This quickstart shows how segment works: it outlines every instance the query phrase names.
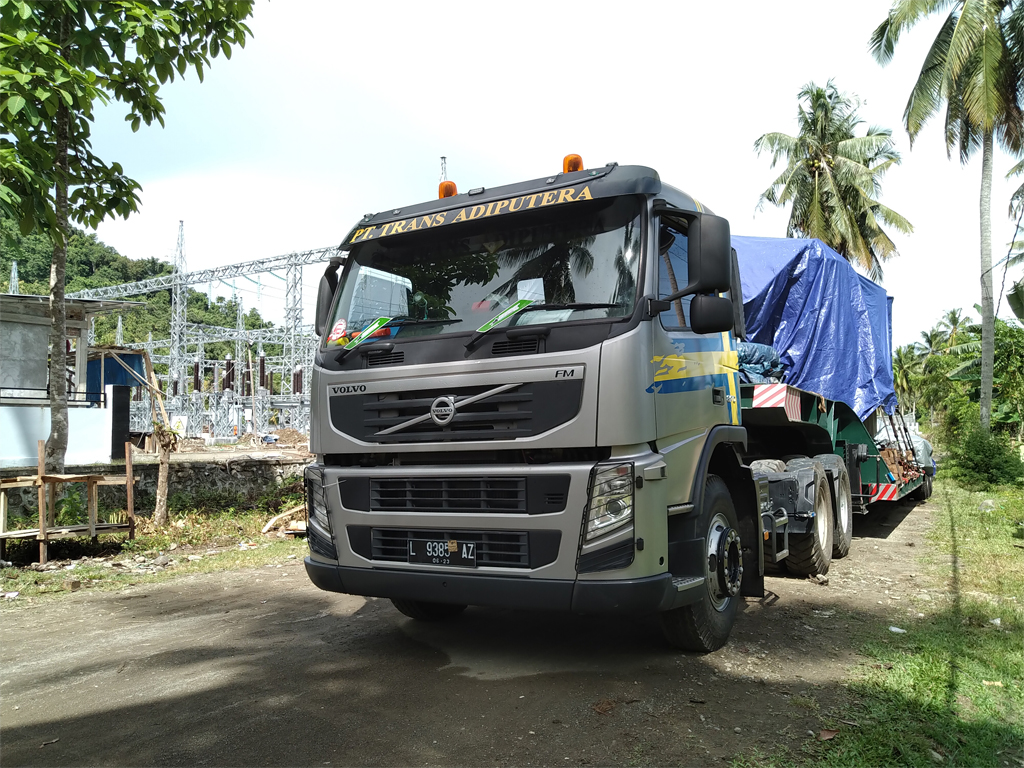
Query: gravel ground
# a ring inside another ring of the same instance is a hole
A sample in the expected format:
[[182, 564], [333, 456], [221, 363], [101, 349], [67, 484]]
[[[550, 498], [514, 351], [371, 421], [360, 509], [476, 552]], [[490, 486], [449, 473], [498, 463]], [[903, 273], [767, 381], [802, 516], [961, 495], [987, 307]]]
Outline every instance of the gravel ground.
[[765, 600], [746, 600], [728, 647], [706, 656], [675, 653], [663, 643], [654, 618], [576, 616], [471, 608], [456, 621], [437, 624], [414, 623], [394, 610], [389, 601], [324, 593], [311, 585], [297, 559], [256, 570], [205, 574], [115, 593], [77, 592], [59, 600], [4, 609], [2, 668], [0, 672], [0, 746], [3, 765], [623, 765], [708, 764], [783, 746], [795, 750], [818, 731], [827, 712], [841, 716], [852, 700], [843, 685], [863, 662], [856, 650], [865, 632], [882, 633], [938, 594], [918, 564], [931, 507], [895, 504], [855, 520], [852, 555], [833, 564], [827, 585], [769, 574]]

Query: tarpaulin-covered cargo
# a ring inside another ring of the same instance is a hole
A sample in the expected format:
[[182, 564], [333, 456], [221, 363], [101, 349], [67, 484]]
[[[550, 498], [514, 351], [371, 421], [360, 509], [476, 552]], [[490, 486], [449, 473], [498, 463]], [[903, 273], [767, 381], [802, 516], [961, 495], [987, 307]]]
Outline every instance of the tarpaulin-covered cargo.
[[817, 239], [768, 238], [734, 236], [731, 243], [737, 252], [741, 276], [748, 341], [771, 345], [779, 352], [785, 368], [784, 381], [793, 386], [849, 405], [862, 420], [880, 406], [889, 414], [896, 408], [891, 359], [891, 301], [882, 287], [859, 275], [841, 255]]

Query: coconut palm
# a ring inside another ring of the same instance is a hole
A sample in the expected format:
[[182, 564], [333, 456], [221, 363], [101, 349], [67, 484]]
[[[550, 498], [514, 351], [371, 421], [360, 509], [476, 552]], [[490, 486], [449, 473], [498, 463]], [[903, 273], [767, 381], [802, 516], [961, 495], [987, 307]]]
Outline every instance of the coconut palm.
[[964, 316], [960, 308], [946, 311], [937, 327], [945, 334], [946, 342], [946, 348], [957, 346], [963, 339], [968, 330], [969, 326], [973, 325], [973, 321], [971, 318]]
[[923, 371], [929, 371], [932, 358], [942, 354], [948, 345], [948, 337], [940, 327], [934, 327], [929, 331], [922, 331], [921, 334], [922, 341], [918, 342], [914, 345], [921, 363]]
[[798, 131], [796, 137], [779, 132], [762, 135], [754, 144], [756, 152], [771, 152], [773, 166], [784, 161], [787, 167], [760, 197], [758, 210], [767, 202], [777, 206], [792, 205], [787, 231], [788, 237], [815, 237], [826, 243], [852, 262], [862, 267], [874, 281], [881, 282], [882, 262], [897, 254], [895, 245], [882, 227], [883, 223], [903, 233], [912, 232], [912, 225], [904, 218], [878, 201], [881, 178], [890, 167], [900, 162], [900, 155], [894, 148], [890, 130], [873, 126], [861, 137], [854, 133], [862, 123], [857, 114], [858, 104], [841, 94], [830, 79], [824, 88], [808, 82], [799, 92]]
[[981, 236], [980, 256], [982, 305], [981, 424], [987, 431], [991, 418], [994, 348], [994, 312], [991, 247], [991, 192], [993, 155], [996, 142], [1015, 156], [1024, 149], [1024, 4], [1019, 0], [895, 0], [885, 21], [875, 30], [869, 43], [873, 54], [882, 65], [889, 63], [901, 35], [927, 16], [948, 12], [926, 56], [904, 112], [904, 122], [912, 143], [924, 125], [945, 104], [945, 143], [950, 154], [955, 147], [963, 164], [980, 148], [982, 155], [982, 178], [980, 200]]
[[894, 388], [903, 413], [915, 411], [917, 382], [922, 372], [921, 362], [915, 345], [905, 345], [897, 348], [894, 353], [893, 364]]

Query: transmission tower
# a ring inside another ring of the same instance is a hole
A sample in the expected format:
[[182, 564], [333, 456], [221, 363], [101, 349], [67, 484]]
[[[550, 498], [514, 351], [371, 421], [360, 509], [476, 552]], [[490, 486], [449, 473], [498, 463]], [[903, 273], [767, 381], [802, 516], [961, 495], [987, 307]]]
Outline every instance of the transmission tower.
[[18, 276], [17, 261], [12, 261], [8, 293], [16, 295], [19, 294], [19, 281]]
[[285, 346], [284, 353], [288, 375], [283, 378], [283, 394], [291, 394], [291, 373], [302, 361], [302, 341], [301, 336], [302, 314], [302, 263], [297, 260], [291, 260], [288, 265], [286, 271], [285, 321], [284, 323], [287, 334], [287, 342]]
[[171, 298], [170, 347], [169, 351], [170, 363], [168, 372], [170, 380], [185, 381], [185, 327], [187, 319], [187, 298], [186, 261], [184, 237], [184, 222], [179, 220], [179, 229], [173, 264], [173, 281], [171, 287]]

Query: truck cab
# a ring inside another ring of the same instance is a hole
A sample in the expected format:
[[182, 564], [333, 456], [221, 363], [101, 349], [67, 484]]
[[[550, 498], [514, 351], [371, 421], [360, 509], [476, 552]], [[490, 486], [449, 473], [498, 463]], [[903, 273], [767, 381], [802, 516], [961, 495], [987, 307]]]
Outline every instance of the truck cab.
[[753, 476], [740, 460], [747, 441], [741, 421], [735, 342], [742, 315], [727, 223], [645, 167], [611, 165], [592, 170], [568, 159], [562, 173], [509, 186], [475, 190], [364, 217], [351, 231], [321, 281], [316, 317], [320, 343], [313, 372], [310, 446], [317, 460], [307, 469], [309, 576], [320, 589], [392, 599], [399, 610], [416, 619], [443, 619], [473, 605], [582, 612], [660, 612], [669, 641], [687, 649], [710, 651], [726, 642], [740, 594], [763, 594], [762, 505]]

